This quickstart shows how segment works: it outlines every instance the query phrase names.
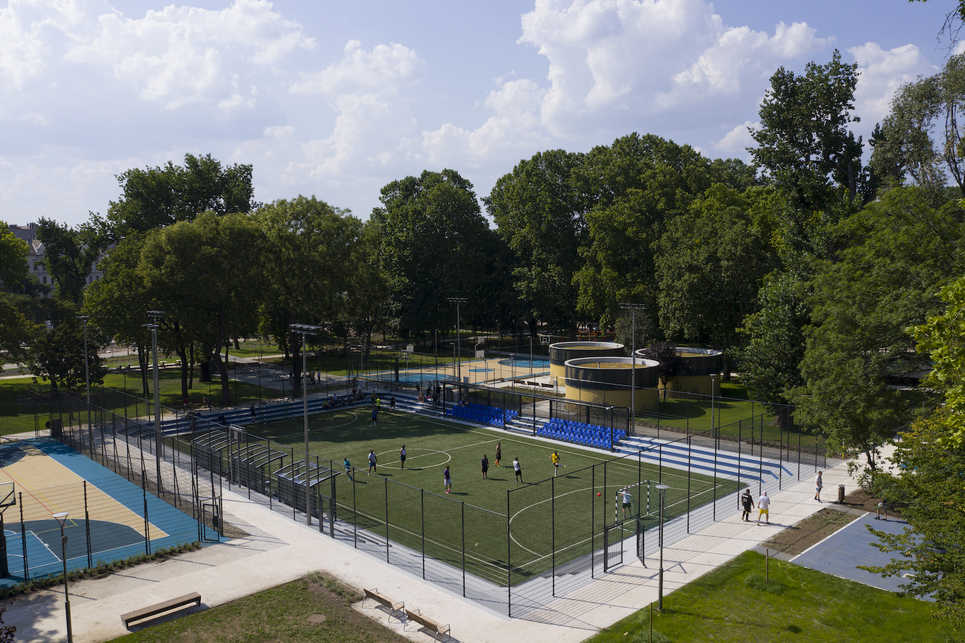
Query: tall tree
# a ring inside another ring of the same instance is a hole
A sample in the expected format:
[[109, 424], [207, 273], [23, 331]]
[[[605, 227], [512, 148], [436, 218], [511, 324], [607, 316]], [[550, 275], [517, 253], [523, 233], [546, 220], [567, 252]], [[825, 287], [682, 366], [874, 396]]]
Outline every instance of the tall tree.
[[224, 166], [210, 155], [198, 156], [186, 153], [183, 167], [169, 162], [163, 167], [128, 170], [116, 177], [123, 193], [119, 199], [110, 203], [106, 223], [115, 238], [120, 238], [132, 231], [146, 232], [182, 221], [191, 221], [204, 212], [213, 212], [219, 215], [237, 212], [249, 212], [254, 208], [252, 180], [252, 166], [239, 164]]
[[7, 223], [0, 221], [0, 351], [6, 352], [8, 360], [19, 356], [22, 344], [28, 336], [27, 328], [28, 322], [7, 292], [17, 287], [26, 279], [28, 272], [26, 257], [29, 249], [26, 243], [12, 233]]
[[142, 252], [141, 267], [150, 296], [156, 300], [168, 319], [177, 320], [201, 347], [204, 359], [201, 365], [202, 381], [210, 377], [209, 363], [221, 374], [222, 405], [231, 404], [227, 366], [222, 358], [222, 351], [230, 338], [251, 335], [257, 326], [255, 313], [264, 296], [264, 264], [267, 239], [257, 222], [245, 214], [230, 214], [222, 216], [208, 211], [193, 221], [183, 221], [165, 228], [149, 238]]
[[344, 302], [341, 294], [347, 291], [357, 268], [355, 255], [363, 224], [356, 218], [313, 197], [300, 196], [292, 200], [280, 200], [259, 208], [255, 217], [267, 236], [268, 245], [265, 254], [265, 282], [270, 304], [261, 311], [269, 317], [261, 323], [276, 339], [286, 339], [293, 356], [292, 370], [295, 375], [293, 395], [301, 395], [301, 341], [296, 337], [289, 336], [291, 323], [315, 325], [322, 321], [334, 322]]
[[586, 200], [577, 183], [575, 173], [585, 161], [584, 155], [553, 150], [539, 153], [517, 164], [511, 173], [499, 178], [485, 203], [488, 213], [493, 218], [499, 234], [514, 254], [516, 261], [512, 274], [518, 296], [530, 310], [532, 318], [575, 330], [576, 319], [575, 314], [578, 291], [572, 279], [583, 263], [578, 252], [586, 241]]
[[805, 213], [826, 208], [837, 200], [833, 194], [838, 186], [846, 187], [851, 202], [863, 188], [865, 178], [860, 159], [863, 145], [848, 128], [861, 119], [852, 115], [854, 108], [854, 91], [858, 80], [857, 64], [842, 64], [840, 54], [836, 49], [830, 62], [824, 65], [808, 62], [804, 75], [798, 75], [782, 67], [771, 77], [771, 83], [760, 109], [760, 127], [749, 131], [759, 147], [748, 149], [757, 165], [783, 190], [791, 197], [795, 207]]
[[825, 262], [814, 279], [812, 324], [806, 331], [807, 345], [801, 368], [805, 383], [792, 397], [799, 410], [846, 452], [866, 454], [869, 469], [877, 469], [876, 449], [910, 421], [910, 414], [918, 400], [913, 391], [895, 389], [893, 381], [924, 368], [923, 358], [915, 358], [913, 340], [909, 328], [924, 321], [926, 315], [939, 309], [938, 287], [963, 271], [961, 244], [965, 212], [956, 201], [939, 210], [931, 207], [922, 191], [914, 188], [896, 188], [840, 224], [836, 231], [846, 243], [837, 262]]
[[88, 284], [92, 268], [100, 257], [106, 245], [106, 240], [98, 234], [92, 224], [85, 224], [76, 229], [49, 219], [41, 218], [37, 226], [37, 238], [43, 242], [44, 264], [56, 284], [56, 295], [78, 307], [82, 304], [84, 289]]
[[[445, 298], [453, 296], [463, 297], [475, 289], [475, 284], [481, 277], [478, 268], [482, 263], [480, 242], [488, 227], [483, 217], [471, 183], [450, 168], [439, 173], [424, 171], [418, 178], [410, 176], [386, 185], [381, 192], [382, 207], [373, 209], [372, 218], [381, 233], [380, 263], [390, 282], [393, 294], [393, 311], [400, 333], [405, 337], [453, 325], [453, 310]], [[462, 309], [471, 314], [472, 310], [485, 307], [486, 302], [471, 301]]]

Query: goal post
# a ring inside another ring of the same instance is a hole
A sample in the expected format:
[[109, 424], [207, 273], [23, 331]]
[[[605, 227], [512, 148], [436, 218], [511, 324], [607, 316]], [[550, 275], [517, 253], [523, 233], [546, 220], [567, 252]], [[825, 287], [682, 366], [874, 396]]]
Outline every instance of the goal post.
[[[645, 480], [627, 486], [617, 490], [614, 497], [614, 522], [635, 518], [644, 518], [656, 516], [658, 510], [658, 493], [655, 487], [657, 481]], [[623, 506], [629, 502], [628, 508]]]

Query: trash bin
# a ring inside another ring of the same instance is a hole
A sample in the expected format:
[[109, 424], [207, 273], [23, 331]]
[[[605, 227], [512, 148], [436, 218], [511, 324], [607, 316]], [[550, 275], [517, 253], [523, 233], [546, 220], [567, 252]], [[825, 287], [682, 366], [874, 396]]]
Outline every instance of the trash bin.
[[845, 486], [842, 484], [838, 486], [838, 497], [837, 502], [843, 504], [845, 499]]

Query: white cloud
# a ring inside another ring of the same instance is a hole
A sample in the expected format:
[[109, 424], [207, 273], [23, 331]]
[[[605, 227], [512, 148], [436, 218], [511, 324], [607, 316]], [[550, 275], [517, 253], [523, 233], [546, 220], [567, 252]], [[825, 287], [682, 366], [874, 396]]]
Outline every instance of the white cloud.
[[[537, 0], [535, 9], [522, 17], [523, 33], [520, 42], [532, 44], [548, 59], [550, 86], [542, 106], [542, 121], [555, 135], [577, 137], [592, 123], [603, 121], [618, 129], [639, 128], [641, 120], [665, 120], [689, 113], [722, 122], [733, 121], [732, 111], [745, 108], [748, 91], [759, 96], [766, 80], [781, 63], [800, 58], [828, 46], [830, 40], [817, 38], [813, 29], [802, 23], [776, 25], [773, 36], [744, 27], [727, 28], [711, 4], [698, 0], [665, 0], [659, 3], [646, 0]], [[715, 101], [712, 106], [696, 104], [709, 98]]]
[[319, 73], [307, 75], [303, 82], [292, 85], [292, 91], [298, 93], [320, 93], [332, 95], [344, 93], [394, 93], [422, 78], [424, 74], [425, 62], [419, 59], [415, 51], [399, 44], [378, 45], [370, 52], [362, 49], [360, 41], [352, 40], [345, 45], [343, 60], [335, 65], [331, 65]]
[[863, 45], [847, 49], [859, 65], [859, 80], [855, 92], [855, 113], [861, 117], [863, 122], [860, 130], [869, 135], [875, 124], [884, 119], [890, 111], [890, 103], [896, 91], [903, 85], [916, 80], [919, 75], [926, 76], [936, 74], [940, 69], [929, 63], [915, 45], [907, 45], [889, 50], [883, 50], [878, 44], [870, 42]]
[[714, 149], [722, 153], [740, 158], [746, 156], [746, 148], [751, 147], [756, 147], [756, 143], [753, 139], [750, 134], [749, 128], [756, 130], [760, 128], [760, 122], [745, 121], [744, 123], [735, 127], [714, 145]]

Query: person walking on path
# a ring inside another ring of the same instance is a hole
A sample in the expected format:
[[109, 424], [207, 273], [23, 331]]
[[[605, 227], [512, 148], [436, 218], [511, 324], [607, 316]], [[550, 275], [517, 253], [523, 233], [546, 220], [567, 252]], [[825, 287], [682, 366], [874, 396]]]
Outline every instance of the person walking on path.
[[554, 477], [558, 476], [558, 471], [560, 464], [560, 458], [558, 452], [554, 451], [551, 457], [551, 459], [554, 465]]
[[400, 454], [401, 469], [405, 469], [404, 468], [406, 457], [406, 449], [404, 444], [403, 444], [400, 450]]
[[451, 492], [451, 486], [452, 484], [450, 471], [449, 466], [446, 466], [444, 473], [444, 483], [445, 493], [448, 494]]
[[743, 510], [742, 520], [749, 522], [749, 516], [754, 504], [754, 502], [749, 489], [745, 488], [744, 492], [740, 498], [740, 502]]
[[482, 479], [488, 479], [488, 475], [489, 461], [485, 453], [482, 458], [481, 463]]
[[351, 474], [351, 466], [350, 462], [347, 457], [345, 457], [343, 463], [345, 470], [346, 475], [347, 475], [350, 481], [354, 482], [354, 479]]
[[377, 474], [377, 458], [374, 450], [370, 450], [368, 457], [369, 465], [369, 473], [372, 473], [374, 470]]
[[518, 482], [522, 482], [521, 466], [517, 455], [513, 462], [513, 465], [515, 473], [515, 480]]
[[497, 442], [495, 456], [495, 462], [496, 466], [500, 466], [501, 454], [501, 442]]
[[762, 516], [765, 518], [765, 524], [769, 524], [769, 511], [770, 499], [767, 495], [767, 491], [763, 491], [762, 494], [758, 500], [757, 505], [759, 509], [759, 517], [757, 523], [760, 527], [760, 520]]
[[255, 405], [251, 403], [250, 410], [250, 417], [253, 422], [256, 418], [256, 414]]
[[887, 507], [885, 500], [881, 499], [877, 506], [875, 519], [877, 520], [882, 519], [886, 521], [888, 520], [888, 516]]
[[396, 412], [396, 399], [394, 395], [392, 395], [390, 399], [390, 410], [394, 412], [395, 410]]
[[822, 471], [818, 471], [815, 480], [815, 487], [816, 489], [814, 499], [821, 503], [820, 495], [823, 487]]

